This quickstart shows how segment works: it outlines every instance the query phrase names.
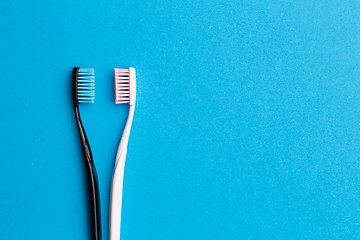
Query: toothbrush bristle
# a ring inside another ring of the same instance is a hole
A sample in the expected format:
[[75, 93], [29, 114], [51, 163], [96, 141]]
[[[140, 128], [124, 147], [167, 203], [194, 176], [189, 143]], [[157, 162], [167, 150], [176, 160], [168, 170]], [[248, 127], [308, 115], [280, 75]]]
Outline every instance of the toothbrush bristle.
[[115, 68], [115, 103], [118, 104], [126, 103], [130, 103], [130, 78], [129, 69], [123, 69]]
[[94, 69], [92, 68], [79, 68], [78, 75], [77, 91], [78, 99], [79, 103], [94, 103], [95, 95], [95, 78]]

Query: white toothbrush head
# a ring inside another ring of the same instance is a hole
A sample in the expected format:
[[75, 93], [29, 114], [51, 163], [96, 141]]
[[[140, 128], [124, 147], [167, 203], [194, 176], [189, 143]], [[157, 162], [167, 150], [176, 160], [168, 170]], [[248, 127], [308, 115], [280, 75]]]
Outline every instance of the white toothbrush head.
[[130, 105], [135, 105], [136, 97], [136, 75], [135, 68], [131, 67], [129, 69], [125, 69], [115, 68], [114, 71], [115, 96], [115, 103], [118, 104], [127, 103]]

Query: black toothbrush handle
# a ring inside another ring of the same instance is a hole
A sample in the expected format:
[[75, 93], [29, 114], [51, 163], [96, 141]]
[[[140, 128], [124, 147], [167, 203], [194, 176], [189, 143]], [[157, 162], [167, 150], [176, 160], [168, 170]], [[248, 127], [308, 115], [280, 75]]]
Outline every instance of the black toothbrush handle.
[[93, 158], [90, 146], [80, 117], [79, 109], [78, 105], [75, 105], [74, 110], [80, 138], [81, 139], [82, 149], [84, 154], [84, 158], [87, 165], [87, 169], [89, 180], [90, 195], [91, 207], [91, 215], [92, 221], [91, 225], [93, 240], [101, 240], [102, 233], [101, 228], [100, 200], [98, 182], [96, 170], [94, 165]]

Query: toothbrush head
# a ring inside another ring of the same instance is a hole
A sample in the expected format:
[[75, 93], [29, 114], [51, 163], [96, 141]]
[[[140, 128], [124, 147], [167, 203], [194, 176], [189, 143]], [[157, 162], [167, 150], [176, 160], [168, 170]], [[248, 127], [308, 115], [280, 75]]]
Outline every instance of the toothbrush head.
[[92, 68], [83, 68], [75, 67], [73, 70], [73, 98], [74, 104], [87, 103], [94, 103], [95, 95], [95, 82], [94, 69]]
[[118, 104], [127, 103], [130, 105], [135, 105], [136, 95], [136, 75], [135, 68], [131, 67], [128, 69], [123, 69], [115, 68], [114, 70], [115, 98], [115, 103]]

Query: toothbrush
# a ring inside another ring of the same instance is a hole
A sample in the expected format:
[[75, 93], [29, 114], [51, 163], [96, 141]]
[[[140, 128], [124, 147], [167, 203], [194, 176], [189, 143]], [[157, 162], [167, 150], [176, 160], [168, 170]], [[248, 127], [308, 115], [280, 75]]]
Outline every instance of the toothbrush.
[[96, 170], [94, 164], [93, 158], [91, 150], [81, 119], [79, 109], [79, 104], [86, 103], [94, 103], [95, 95], [95, 83], [94, 68], [83, 68], [75, 67], [73, 70], [73, 100], [75, 116], [84, 155], [84, 157], [88, 172], [88, 177], [90, 192], [89, 190], [91, 205], [91, 222], [92, 240], [101, 240], [101, 228], [100, 205], [99, 190]]
[[123, 182], [125, 163], [128, 142], [133, 119], [135, 107], [136, 95], [136, 77], [135, 68], [131, 68], [127, 69], [121, 69], [115, 68], [114, 72], [115, 90], [115, 103], [118, 104], [123, 104], [121, 103], [129, 104], [129, 114], [117, 152], [114, 171], [112, 183], [111, 194], [110, 225], [110, 240], [120, 240], [121, 214], [122, 200], [123, 186]]

